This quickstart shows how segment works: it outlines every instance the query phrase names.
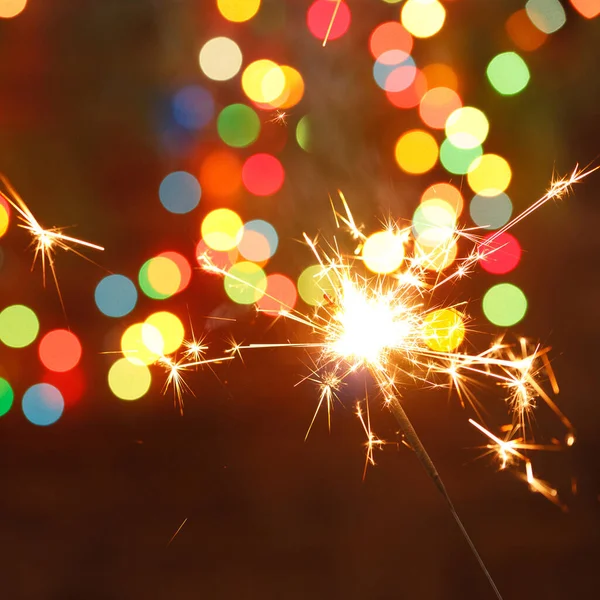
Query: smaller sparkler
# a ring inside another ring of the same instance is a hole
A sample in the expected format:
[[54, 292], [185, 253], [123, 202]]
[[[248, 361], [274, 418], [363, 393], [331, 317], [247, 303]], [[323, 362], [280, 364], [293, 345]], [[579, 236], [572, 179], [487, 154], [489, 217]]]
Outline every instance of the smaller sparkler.
[[41, 258], [43, 281], [45, 287], [46, 263], [51, 271], [60, 301], [64, 312], [64, 305], [55, 268], [55, 253], [57, 249], [73, 252], [88, 261], [94, 262], [77, 250], [77, 246], [103, 251], [104, 247], [63, 234], [64, 228], [53, 227], [46, 229], [41, 226], [31, 211], [10, 183], [6, 177], [0, 174], [0, 180], [8, 194], [0, 190], [0, 196], [5, 200], [17, 211], [20, 221], [19, 226], [31, 234], [34, 251], [33, 270], [39, 254]]

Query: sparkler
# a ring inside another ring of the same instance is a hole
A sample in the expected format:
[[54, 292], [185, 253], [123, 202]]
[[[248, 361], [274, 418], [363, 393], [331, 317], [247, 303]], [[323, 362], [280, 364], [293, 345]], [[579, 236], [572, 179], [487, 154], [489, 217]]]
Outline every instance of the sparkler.
[[[591, 172], [576, 167], [570, 176], [554, 180], [546, 194], [506, 225], [484, 240], [472, 231], [458, 229], [456, 223], [431, 226], [427, 236], [435, 241], [424, 249], [414, 227], [404, 227], [389, 222], [383, 231], [368, 237], [356, 223], [344, 196], [339, 193], [343, 211], [339, 212], [332, 203], [336, 226], [345, 228], [357, 245], [351, 254], [341, 251], [336, 236], [328, 243], [319, 245], [305, 234], [304, 238], [320, 266], [314, 282], [322, 290], [323, 298], [312, 314], [281, 308], [279, 316], [306, 326], [314, 336], [314, 341], [284, 344], [235, 344], [233, 350], [273, 347], [303, 347], [318, 352], [311, 375], [306, 378], [316, 382], [320, 389], [317, 411], [325, 406], [329, 417], [332, 402], [344, 379], [359, 369], [366, 369], [372, 376], [384, 402], [399, 423], [405, 441], [413, 450], [445, 501], [497, 597], [501, 596], [459, 517], [436, 469], [412, 425], [400, 401], [402, 387], [408, 384], [443, 386], [456, 390], [462, 403], [471, 402], [477, 412], [476, 397], [470, 385], [478, 377], [508, 390], [505, 401], [512, 418], [509, 440], [504, 442], [473, 421], [474, 425], [492, 440], [506, 467], [512, 457], [524, 462], [526, 478], [531, 488], [558, 504], [556, 491], [534, 477], [527, 451], [549, 449], [533, 443], [529, 423], [536, 402], [539, 398], [555, 412], [567, 430], [566, 444], [571, 445], [575, 439], [572, 425], [542, 386], [541, 377], [547, 377], [555, 394], [558, 388], [547, 357], [548, 348], [531, 347], [525, 339], [521, 340], [517, 349], [499, 339], [481, 353], [473, 355], [458, 351], [466, 332], [463, 305], [447, 306], [436, 301], [437, 291], [469, 274], [479, 260], [498, 250], [489, 243], [546, 203], [564, 197], [573, 185]], [[373, 463], [373, 449], [383, 444], [371, 431], [369, 418], [359, 408], [357, 414], [367, 435], [367, 464]], [[448, 270], [447, 258], [459, 238], [472, 242], [474, 249]], [[198, 257], [205, 270], [232, 278], [262, 294], [261, 290], [217, 266], [206, 253]], [[377, 275], [367, 275], [360, 266], [360, 259]], [[368, 248], [378, 244], [380, 253], [371, 256]], [[513, 439], [518, 431], [521, 438]]]
[[64, 313], [64, 305], [55, 268], [55, 253], [57, 249], [73, 252], [88, 261], [94, 262], [77, 250], [77, 246], [103, 251], [104, 247], [63, 234], [64, 228], [53, 227], [46, 229], [41, 226], [31, 211], [6, 178], [0, 174], [0, 180], [8, 194], [0, 190], [0, 197], [9, 203], [18, 213], [20, 222], [18, 226], [31, 233], [34, 250], [34, 258], [32, 266], [32, 271], [39, 255], [41, 257], [43, 281], [44, 287], [46, 279], [46, 263], [50, 269], [56, 287], [60, 302]]

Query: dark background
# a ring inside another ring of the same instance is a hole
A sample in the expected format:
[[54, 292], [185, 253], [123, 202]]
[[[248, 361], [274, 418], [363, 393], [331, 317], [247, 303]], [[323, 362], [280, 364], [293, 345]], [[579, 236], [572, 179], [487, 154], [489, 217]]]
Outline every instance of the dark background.
[[[197, 173], [199, 156], [218, 141], [213, 129], [180, 143], [171, 141], [166, 120], [170, 95], [183, 84], [198, 82], [212, 90], [218, 108], [242, 98], [236, 82], [215, 85], [202, 77], [196, 61], [200, 46], [216, 34], [231, 35], [243, 48], [246, 62], [266, 55], [299, 68], [308, 87], [302, 103], [291, 111], [288, 130], [264, 130], [289, 139], [279, 155], [286, 168], [286, 185], [273, 201], [239, 198], [232, 203], [245, 219], [262, 217], [276, 224], [282, 244], [273, 266], [296, 277], [311, 258], [295, 241], [302, 231], [332, 230], [327, 194], [341, 187], [368, 228], [388, 213], [409, 218], [429, 177], [449, 180], [441, 169], [420, 179], [402, 176], [392, 160], [392, 144], [401, 132], [419, 124], [416, 112], [392, 109], [372, 80], [366, 41], [375, 24], [396, 18], [398, 7], [373, 0], [353, 0], [353, 23], [347, 36], [324, 49], [305, 29], [306, 1], [265, 1], [257, 18], [246, 25], [226, 25], [211, 2], [164, 0], [31, 0], [23, 15], [0, 23], [0, 166], [44, 225], [78, 225], [73, 234], [106, 246], [97, 267], [66, 254], [57, 263], [69, 324], [83, 342], [85, 394], [52, 428], [29, 425], [16, 407], [0, 421], [0, 588], [7, 599], [204, 598], [484, 599], [493, 596], [437, 492], [410, 451], [399, 446], [392, 416], [373, 408], [374, 431], [389, 442], [363, 481], [364, 435], [352, 411], [363, 384], [350, 385], [334, 413], [331, 435], [321, 417], [307, 442], [302, 441], [316, 405], [316, 391], [310, 384], [294, 385], [306, 372], [302, 353], [271, 351], [189, 376], [197, 397], [188, 397], [183, 418], [160, 392], [159, 374], [150, 394], [136, 403], [119, 402], [108, 390], [105, 375], [114, 357], [99, 354], [115, 348], [127, 323], [142, 319], [158, 305], [147, 299], [116, 325], [100, 315], [93, 303], [93, 288], [108, 269], [134, 277], [143, 261], [157, 252], [172, 248], [192, 257], [202, 216], [220, 204], [209, 196], [187, 217], [167, 214], [157, 199], [158, 184], [168, 171], [183, 168]], [[562, 493], [570, 511], [564, 514], [508, 471], [497, 473], [493, 460], [477, 460], [482, 439], [467, 423], [467, 414], [443, 391], [407, 390], [404, 404], [505, 599], [595, 597], [598, 592], [600, 405], [598, 383], [600, 216], [597, 172], [576, 187], [571, 198], [547, 206], [515, 229], [525, 253], [511, 279], [526, 291], [531, 309], [514, 331], [553, 345], [553, 364], [561, 384], [560, 405], [576, 425], [579, 441], [565, 454], [541, 457], [535, 468]], [[459, 75], [462, 99], [488, 113], [492, 129], [485, 148], [508, 157], [514, 174], [509, 193], [519, 211], [544, 192], [552, 174], [597, 161], [600, 153], [600, 20], [586, 21], [568, 7], [568, 23], [535, 52], [525, 54], [533, 76], [527, 91], [514, 98], [498, 97], [484, 79], [485, 64], [498, 52], [513, 48], [502, 26], [508, 16], [525, 3], [511, 0], [457, 0], [448, 3], [448, 22], [437, 37], [416, 43], [417, 64], [435, 61], [451, 63]], [[13, 226], [1, 241], [0, 303], [22, 302], [36, 309], [45, 330], [66, 325], [54, 289], [43, 289], [39, 270], [31, 274], [25, 233]], [[220, 281], [196, 271], [189, 289], [164, 307], [192, 318], [201, 331], [205, 316], [225, 302]], [[209, 344], [218, 353], [229, 333], [255, 341], [286, 338], [295, 327], [243, 315], [233, 328], [210, 332]], [[19, 352], [0, 347], [0, 368], [14, 383], [17, 398], [43, 375], [34, 347]], [[296, 121], [309, 110], [317, 123], [313, 152], [305, 155], [292, 138]], [[479, 272], [461, 288], [465, 299], [473, 299], [473, 315], [486, 329], [478, 300], [496, 277]], [[169, 540], [185, 518], [187, 522], [169, 546]]]

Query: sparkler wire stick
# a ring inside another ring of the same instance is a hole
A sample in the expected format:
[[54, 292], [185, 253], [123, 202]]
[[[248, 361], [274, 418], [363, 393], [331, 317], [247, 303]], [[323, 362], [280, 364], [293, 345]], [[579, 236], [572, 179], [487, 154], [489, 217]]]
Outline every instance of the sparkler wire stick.
[[410, 420], [397, 397], [391, 396], [387, 405], [391, 412], [398, 422], [407, 442], [415, 453], [423, 467], [434, 483], [436, 487], [445, 500], [454, 519], [494, 592], [498, 600], [502, 600], [502, 597], [495, 583], [484, 562], [464, 526], [456, 510], [440, 476], [432, 460], [428, 454]]

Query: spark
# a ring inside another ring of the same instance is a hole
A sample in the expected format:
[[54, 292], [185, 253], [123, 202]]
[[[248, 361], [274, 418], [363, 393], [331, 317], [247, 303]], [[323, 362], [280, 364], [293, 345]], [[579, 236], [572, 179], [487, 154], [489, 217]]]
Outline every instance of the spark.
[[[498, 598], [500, 594], [460, 519], [436, 469], [412, 425], [400, 400], [400, 389], [406, 386], [444, 387], [457, 391], [461, 403], [472, 404], [478, 414], [478, 403], [474, 388], [488, 383], [501, 390], [513, 422], [507, 441], [496, 438], [482, 426], [478, 426], [494, 443], [504, 468], [513, 462], [525, 464], [525, 476], [531, 488], [560, 506], [556, 491], [533, 475], [533, 467], [525, 452], [557, 446], [535, 444], [530, 424], [532, 412], [541, 404], [547, 405], [558, 417], [567, 430], [567, 444], [574, 441], [573, 427], [543, 386], [546, 379], [555, 394], [559, 388], [546, 356], [549, 350], [520, 339], [515, 345], [496, 339], [478, 355], [459, 351], [463, 338], [472, 331], [463, 304], [448, 304], [449, 288], [472, 272], [479, 260], [497, 250], [487, 244], [552, 199], [561, 199], [572, 186], [591, 172], [576, 168], [570, 176], [555, 180], [546, 194], [485, 241], [472, 230], [444, 225], [434, 226], [430, 233], [436, 241], [431, 250], [420, 251], [413, 229], [388, 220], [381, 231], [392, 238], [400, 256], [399, 264], [374, 275], [366, 274], [363, 255], [369, 240], [353, 217], [345, 197], [340, 193], [341, 211], [330, 198], [337, 227], [346, 230], [355, 246], [345, 253], [335, 237], [325, 244], [304, 234], [304, 240], [320, 267], [314, 281], [323, 291], [323, 299], [310, 314], [295, 310], [280, 310], [279, 316], [304, 326], [312, 333], [310, 338], [300, 342], [273, 344], [249, 344], [235, 348], [300, 347], [316, 353], [315, 366], [309, 379], [316, 382], [320, 389], [317, 409], [311, 428], [320, 409], [326, 408], [328, 423], [335, 392], [347, 376], [361, 369], [370, 374], [383, 401], [400, 425], [405, 442], [414, 452], [446, 502], [457, 524]], [[360, 409], [357, 414], [367, 434], [367, 465], [373, 460], [373, 449], [382, 444], [371, 432], [368, 412], [366, 421]], [[458, 241], [473, 243], [473, 251], [447, 265], [448, 248]], [[206, 271], [237, 279], [241, 284], [265, 293], [214, 264], [208, 255], [202, 255], [201, 264]], [[449, 320], [436, 321], [443, 312]], [[335, 385], [326, 379], [335, 373]], [[387, 261], [388, 251], [381, 256]]]
[[190, 362], [186, 362], [182, 359], [178, 360], [174, 359], [169, 356], [162, 356], [158, 358], [157, 363], [165, 369], [167, 373], [167, 377], [162, 391], [165, 395], [170, 387], [173, 391], [174, 403], [179, 409], [181, 415], [183, 415], [184, 402], [183, 397], [186, 392], [194, 395], [192, 390], [183, 377], [184, 372], [203, 366], [232, 360], [234, 356], [220, 357], [212, 359], [195, 360]]
[[179, 527], [170, 539], [168, 543], [167, 542], [167, 547], [169, 547], [175, 538], [179, 533], [186, 523], [188, 519], [187, 516], [183, 521]]
[[285, 111], [277, 110], [275, 112], [275, 116], [271, 119], [269, 121], [270, 123], [274, 123], [283, 125], [287, 125], [287, 114]]
[[341, 3], [341, 0], [336, 0], [336, 5], [334, 8], [334, 10], [325, 35], [322, 46], [325, 47], [329, 38], [336, 17]]
[[79, 252], [77, 246], [103, 251], [103, 247], [84, 240], [68, 236], [63, 233], [64, 228], [53, 227], [48, 229], [43, 228], [23, 200], [5, 177], [0, 174], [0, 181], [4, 186], [8, 194], [0, 190], [0, 197], [9, 203], [18, 213], [20, 222], [18, 226], [31, 233], [34, 250], [32, 271], [39, 256], [41, 261], [44, 287], [46, 282], [46, 266], [50, 268], [60, 301], [64, 313], [64, 305], [55, 268], [55, 253], [57, 249], [73, 252], [79, 256], [91, 262], [89, 258]]

